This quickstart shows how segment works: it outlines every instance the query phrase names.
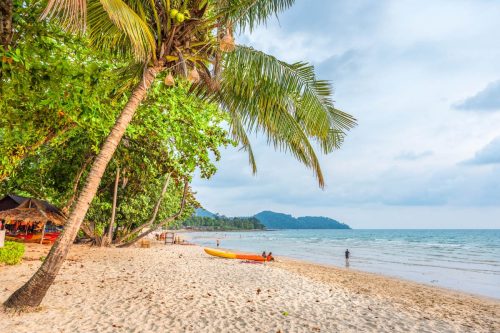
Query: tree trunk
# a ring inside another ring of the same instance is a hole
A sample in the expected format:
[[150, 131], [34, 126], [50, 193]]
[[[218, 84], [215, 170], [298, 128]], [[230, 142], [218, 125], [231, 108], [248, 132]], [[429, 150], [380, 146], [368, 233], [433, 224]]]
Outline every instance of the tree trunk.
[[122, 248], [123, 247], [128, 247], [132, 245], [155, 230], [155, 229], [168, 223], [174, 220], [179, 217], [182, 213], [184, 209], [187, 195], [189, 182], [186, 179], [184, 186], [184, 190], [180, 205], [180, 208], [178, 212], [162, 221], [161, 223], [156, 226], [156, 228], [150, 228], [150, 230], [144, 232], [134, 239], [133, 240], [120, 245], [118, 247]]
[[170, 181], [170, 176], [171, 176], [170, 172], [167, 176], [162, 189], [160, 196], [155, 205], [151, 219], [146, 223], [142, 225], [139, 226], [122, 237], [119, 237], [122, 239], [126, 239], [132, 235], [137, 233], [141, 231], [143, 229], [151, 225], [155, 222], [161, 203], [166, 192]]
[[112, 212], [111, 219], [108, 230], [108, 233], [106, 238], [101, 244], [101, 246], [106, 245], [110, 245], [112, 242], [113, 232], [114, 222], [115, 224], [116, 209], [117, 197], [118, 185], [120, 177], [120, 167], [117, 167], [115, 180], [113, 196]]
[[12, 22], [13, 12], [13, 0], [2, 0], [0, 3], [0, 42], [6, 51], [12, 40], [13, 32]]
[[67, 214], [74, 202], [75, 198], [76, 198], [81, 177], [93, 158], [93, 154], [91, 156], [87, 158], [75, 177], [71, 196], [68, 200], [63, 208], [61, 209], [64, 214]]
[[147, 92], [161, 68], [159, 67], [150, 67], [145, 72], [141, 81], [136, 87], [102, 147], [92, 166], [83, 188], [69, 217], [66, 222], [64, 230], [51, 249], [46, 259], [36, 273], [32, 276], [30, 280], [12, 294], [3, 305], [10, 308], [27, 307], [35, 307], [39, 306], [60, 269], [77, 234], [81, 224], [95, 195], [102, 177], [108, 164], [112, 157], [127, 127], [140, 104], [147, 94]]
[[91, 227], [88, 223], [91, 223], [87, 221], [86, 224], [84, 221], [81, 225], [80, 230], [89, 238], [93, 240], [95, 238], [95, 234], [92, 226], [92, 230]]

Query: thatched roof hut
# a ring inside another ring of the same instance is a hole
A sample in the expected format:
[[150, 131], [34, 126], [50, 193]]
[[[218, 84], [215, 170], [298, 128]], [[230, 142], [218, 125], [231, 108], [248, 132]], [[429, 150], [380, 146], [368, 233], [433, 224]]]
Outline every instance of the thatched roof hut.
[[51, 222], [57, 225], [63, 225], [65, 221], [65, 217], [56, 207], [37, 199], [29, 198], [25, 198], [25, 200], [15, 208], [0, 211], [0, 218], [7, 221], [11, 220], [36, 223], [44, 223]]
[[28, 198], [11, 194], [8, 194], [0, 200], [0, 211], [2, 211], [18, 207], [20, 204]]
[[[8, 195], [0, 201], [2, 208], [11, 207], [13, 206], [22, 200], [16, 207], [0, 211], [0, 220], [5, 220], [7, 224], [16, 224], [16, 230], [18, 225], [29, 227], [35, 224], [39, 226], [42, 231], [40, 243], [44, 242], [45, 226], [48, 222], [59, 226], [64, 225], [66, 217], [55, 207], [44, 201], [31, 198], [26, 198], [13, 195]], [[26, 236], [28, 234], [26, 228]]]
[[51, 204], [46, 201], [32, 198], [25, 197], [12, 194], [7, 194], [4, 198], [0, 199], [0, 211], [8, 210], [14, 208], [16, 208], [28, 200], [30, 200], [32, 204], [36, 203], [43, 211], [48, 212], [55, 213], [61, 215], [63, 215], [61, 211], [55, 206]]

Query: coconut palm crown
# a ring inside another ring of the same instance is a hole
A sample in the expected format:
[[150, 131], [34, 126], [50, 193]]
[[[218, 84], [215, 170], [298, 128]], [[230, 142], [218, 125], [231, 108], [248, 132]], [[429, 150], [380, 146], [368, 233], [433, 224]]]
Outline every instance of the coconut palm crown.
[[50, 0], [44, 15], [56, 15], [68, 29], [87, 31], [93, 46], [109, 49], [121, 54], [127, 54], [143, 65], [159, 67], [165, 76], [165, 84], [173, 85], [178, 77], [184, 77], [193, 82], [193, 91], [201, 97], [217, 102], [229, 114], [232, 136], [249, 152], [249, 162], [256, 173], [256, 165], [247, 132], [262, 132], [276, 149], [291, 152], [300, 162], [313, 169], [320, 186], [324, 187], [324, 179], [318, 159], [311, 141], [318, 143], [323, 153], [327, 154], [340, 147], [346, 132], [356, 124], [353, 117], [335, 108], [331, 99], [332, 91], [330, 83], [316, 78], [313, 67], [303, 62], [289, 64], [252, 48], [235, 44], [233, 33], [252, 30], [258, 25], [291, 6], [294, 0], [74, 0]]

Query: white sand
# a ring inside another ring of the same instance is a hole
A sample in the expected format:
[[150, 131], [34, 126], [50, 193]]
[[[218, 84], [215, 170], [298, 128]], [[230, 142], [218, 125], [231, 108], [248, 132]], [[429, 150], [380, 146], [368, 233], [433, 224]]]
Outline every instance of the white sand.
[[[15, 314], [0, 311], [0, 332], [234, 332], [500, 332], [500, 302], [444, 292], [436, 289], [373, 275], [294, 262], [259, 264], [209, 257], [197, 246], [160, 246], [147, 249], [104, 249], [75, 246], [70, 256], [42, 304], [42, 309], [38, 312]], [[40, 264], [36, 247], [30, 249], [28, 257], [21, 265], [0, 267], [0, 301], [4, 301], [18, 287], [27, 280]], [[425, 308], [402, 291], [398, 294], [396, 288], [421, 291], [424, 298], [434, 298], [435, 307]], [[353, 274], [367, 287], [367, 293], [344, 280], [353, 278]], [[386, 285], [370, 291], [370, 283], [378, 285], [382, 282]]]

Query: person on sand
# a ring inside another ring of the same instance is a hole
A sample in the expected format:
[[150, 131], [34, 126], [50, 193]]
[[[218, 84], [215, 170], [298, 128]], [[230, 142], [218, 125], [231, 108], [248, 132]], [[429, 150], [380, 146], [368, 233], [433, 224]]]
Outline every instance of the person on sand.
[[272, 252], [268, 252], [270, 253], [268, 254], [266, 259], [268, 260], [266, 261], [274, 261], [274, 257], [272, 256]]
[[346, 267], [349, 267], [350, 251], [347, 249], [346, 248], [345, 255]]
[[218, 239], [217, 238], [216, 243], [217, 248], [219, 248], [220, 244], [220, 240]]
[[263, 251], [262, 256], [263, 258], [267, 258], [266, 251]]

